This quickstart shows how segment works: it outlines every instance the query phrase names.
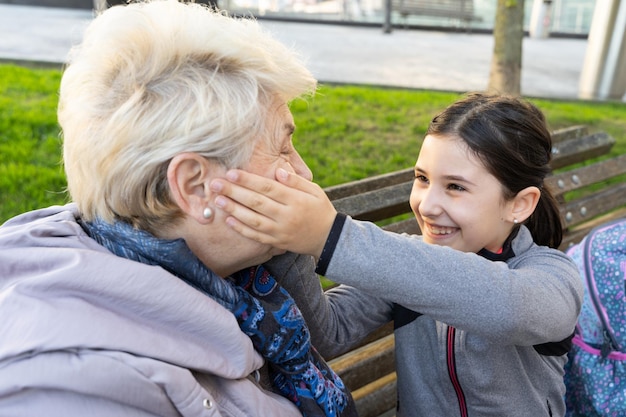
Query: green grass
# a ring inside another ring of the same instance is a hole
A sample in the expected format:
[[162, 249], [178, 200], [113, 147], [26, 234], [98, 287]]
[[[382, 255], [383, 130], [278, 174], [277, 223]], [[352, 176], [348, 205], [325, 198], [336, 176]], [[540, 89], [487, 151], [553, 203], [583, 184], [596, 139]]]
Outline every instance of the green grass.
[[2, 201], [0, 208], [0, 223], [11, 216], [26, 210], [65, 202], [64, 192], [65, 179], [61, 164], [59, 130], [56, 118], [57, 93], [60, 80], [60, 72], [55, 70], [39, 70], [27, 69], [14, 66], [0, 66], [0, 194]]
[[[416, 159], [422, 137], [432, 116], [459, 97], [457, 93], [412, 90], [375, 88], [360, 86], [322, 86], [315, 98], [295, 101], [291, 106], [297, 126], [294, 142], [321, 186], [327, 186], [412, 166]], [[0, 65], [0, 197], [0, 223], [21, 212], [68, 201], [64, 192], [65, 182], [61, 161], [59, 128], [56, 122], [56, 107], [61, 72], [54, 69], [31, 69], [8, 65]], [[618, 141], [611, 155], [626, 153], [626, 104], [620, 103], [532, 99], [544, 112], [552, 129], [581, 124], [589, 125], [590, 129], [606, 131]]]

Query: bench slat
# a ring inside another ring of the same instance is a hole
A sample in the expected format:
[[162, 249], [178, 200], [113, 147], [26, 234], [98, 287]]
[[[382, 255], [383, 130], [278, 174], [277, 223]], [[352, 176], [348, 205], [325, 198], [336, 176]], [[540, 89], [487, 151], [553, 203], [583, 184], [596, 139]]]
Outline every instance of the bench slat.
[[337, 200], [369, 191], [405, 182], [412, 181], [414, 177], [414, 172], [413, 168], [406, 168], [401, 170], [374, 176], [363, 179], [325, 188], [325, 192], [331, 200]]
[[606, 213], [626, 205], [626, 183], [622, 183], [594, 193], [567, 203], [560, 209], [565, 226], [578, 224], [602, 214]]
[[456, 18], [468, 21], [475, 20], [482, 20], [482, 17], [474, 15], [474, 7], [473, 0], [392, 0], [392, 9], [404, 16], [411, 14], [432, 16], [437, 17], [443, 17]]
[[551, 136], [553, 144], [556, 144], [563, 141], [568, 140], [580, 138], [588, 135], [588, 127], [585, 125], [578, 125], [564, 128], [551, 132]]
[[595, 164], [578, 168], [578, 169], [565, 172], [548, 177], [545, 182], [547, 187], [557, 196], [573, 190], [579, 189], [583, 187], [603, 181], [621, 174], [626, 173], [626, 155], [620, 155], [620, 156], [605, 160]]
[[398, 233], [417, 234], [421, 234], [421, 231], [417, 222], [413, 215], [411, 218], [403, 220], [384, 226], [383, 229], [393, 232]]
[[353, 392], [353, 396], [358, 413], [360, 417], [376, 417], [391, 410], [395, 410], [397, 398], [397, 381], [396, 372], [391, 373], [383, 376], [377, 380]]
[[554, 152], [551, 166], [553, 170], [577, 163], [589, 160], [608, 153], [616, 141], [605, 132], [599, 132], [590, 135], [561, 142], [555, 145], [553, 152]]
[[333, 201], [333, 204], [337, 210], [360, 220], [375, 221], [388, 218], [409, 212], [410, 208], [408, 199], [414, 182], [410, 181], [380, 189]]
[[393, 369], [395, 361], [394, 344], [394, 334], [390, 334], [359, 348], [352, 351], [350, 355], [346, 356], [341, 356], [329, 362], [329, 364], [336, 373], [340, 374], [344, 383], [350, 390], [354, 390], [372, 381], [376, 380], [381, 373], [388, 369]]
[[564, 251], [572, 245], [579, 242], [595, 227], [621, 218], [626, 218], [626, 207], [601, 216], [600, 216], [582, 224], [569, 229], [564, 236], [562, 243], [559, 247], [560, 250]]

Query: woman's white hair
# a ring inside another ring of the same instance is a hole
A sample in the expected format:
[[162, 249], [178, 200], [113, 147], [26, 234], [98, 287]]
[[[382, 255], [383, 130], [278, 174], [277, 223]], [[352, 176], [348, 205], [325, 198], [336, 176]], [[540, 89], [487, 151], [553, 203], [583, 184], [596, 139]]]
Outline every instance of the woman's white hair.
[[272, 102], [277, 98], [286, 102], [315, 91], [316, 81], [294, 53], [263, 30], [255, 20], [233, 18], [203, 5], [164, 0], [111, 7], [95, 19], [86, 30], [83, 43], [73, 49], [61, 82], [58, 116], [64, 139], [64, 162], [70, 195], [87, 221], [99, 216], [105, 220], [122, 219], [148, 231], [179, 219], [181, 213], [170, 197], [166, 174], [169, 161], [180, 152], [196, 152], [227, 167], [239, 167], [249, 160], [257, 140], [263, 135], [265, 121]]

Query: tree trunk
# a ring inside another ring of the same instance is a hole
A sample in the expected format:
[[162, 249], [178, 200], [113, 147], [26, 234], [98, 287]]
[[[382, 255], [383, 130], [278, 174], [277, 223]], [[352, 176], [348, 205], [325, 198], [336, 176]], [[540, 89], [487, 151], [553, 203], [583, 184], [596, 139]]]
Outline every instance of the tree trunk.
[[494, 32], [494, 48], [489, 79], [488, 92], [506, 94], [520, 96], [521, 82], [522, 46], [523, 37], [524, 0], [498, 0]]

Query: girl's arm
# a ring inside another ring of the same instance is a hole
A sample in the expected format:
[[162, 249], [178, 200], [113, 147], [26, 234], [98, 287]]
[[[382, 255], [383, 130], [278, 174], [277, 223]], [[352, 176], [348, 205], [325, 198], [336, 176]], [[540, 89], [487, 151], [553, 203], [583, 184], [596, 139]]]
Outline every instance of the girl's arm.
[[563, 253], [557, 250], [535, 245], [528, 230], [523, 225], [512, 245], [516, 256], [506, 262], [493, 262], [473, 253], [467, 253], [436, 245], [426, 244], [417, 236], [400, 235], [382, 230], [372, 223], [355, 221], [348, 217], [325, 274], [331, 280], [355, 286], [365, 292], [375, 294], [453, 326], [481, 336], [497, 344], [532, 345], [565, 339], [573, 332], [582, 301], [582, 284], [576, 265]]
[[269, 260], [265, 265], [272, 274], [294, 299], [306, 320], [309, 328], [313, 345], [325, 357], [334, 357], [350, 349], [377, 328], [391, 320], [392, 305], [379, 297], [368, 294], [350, 286], [339, 286], [324, 292], [321, 286], [318, 275], [314, 272], [315, 264], [312, 257], [305, 255], [298, 255], [289, 252]]

